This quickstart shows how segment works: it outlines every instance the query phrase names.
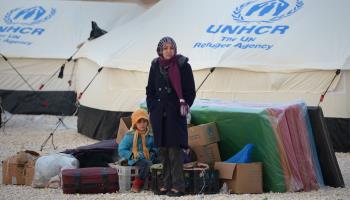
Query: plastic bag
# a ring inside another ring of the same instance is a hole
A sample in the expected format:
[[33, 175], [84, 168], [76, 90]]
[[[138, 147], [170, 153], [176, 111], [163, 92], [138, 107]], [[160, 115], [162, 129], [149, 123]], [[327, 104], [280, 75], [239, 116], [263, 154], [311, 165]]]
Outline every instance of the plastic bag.
[[53, 154], [45, 156], [39, 157], [35, 165], [35, 172], [32, 184], [32, 187], [40, 187], [38, 188], [47, 187], [49, 182], [51, 178], [60, 174], [61, 169], [78, 168], [79, 166], [79, 161], [75, 158], [72, 156], [68, 154], [59, 153], [57, 154]]
[[254, 145], [252, 144], [247, 144], [243, 149], [230, 158], [223, 162], [236, 163], [250, 163], [251, 161], [251, 153], [253, 149]]

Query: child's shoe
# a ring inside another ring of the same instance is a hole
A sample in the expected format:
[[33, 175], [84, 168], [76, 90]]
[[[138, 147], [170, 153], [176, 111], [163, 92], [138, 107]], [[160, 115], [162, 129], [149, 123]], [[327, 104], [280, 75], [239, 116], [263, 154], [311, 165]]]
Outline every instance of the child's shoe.
[[145, 181], [139, 178], [135, 178], [135, 180], [133, 182], [131, 190], [132, 192], [139, 193], [141, 190], [144, 182]]

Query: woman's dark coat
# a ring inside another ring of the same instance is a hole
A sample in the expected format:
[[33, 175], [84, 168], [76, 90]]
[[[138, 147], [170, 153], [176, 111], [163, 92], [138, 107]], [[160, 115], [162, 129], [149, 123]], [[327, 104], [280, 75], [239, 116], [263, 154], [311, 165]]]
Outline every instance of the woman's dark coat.
[[[170, 82], [170, 94], [168, 91], [168, 85], [166, 81], [163, 77], [160, 71], [159, 62], [158, 57], [152, 61], [152, 62], [149, 74], [148, 84], [146, 88], [147, 100], [146, 98], [148, 110], [150, 114], [150, 119], [154, 135], [154, 145], [158, 147], [175, 147], [188, 148], [188, 134], [187, 129], [186, 116], [180, 116], [180, 106], [179, 99]], [[178, 54], [178, 62], [182, 86], [183, 96], [187, 104], [191, 106], [195, 98], [195, 85], [192, 70], [187, 58]]]

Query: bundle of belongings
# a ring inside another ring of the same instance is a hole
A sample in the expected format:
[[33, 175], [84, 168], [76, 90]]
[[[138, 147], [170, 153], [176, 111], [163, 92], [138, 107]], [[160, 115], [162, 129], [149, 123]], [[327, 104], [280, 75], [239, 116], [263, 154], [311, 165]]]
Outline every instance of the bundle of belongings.
[[[79, 147], [75, 149], [68, 149], [60, 153], [56, 153], [39, 157], [38, 153], [30, 151], [19, 152], [16, 156], [12, 156], [3, 162], [3, 183], [8, 184], [25, 184], [33, 187], [40, 188], [46, 187], [53, 188], [57, 188], [61, 187], [64, 194], [83, 193], [108, 193], [115, 192], [130, 191], [131, 184], [139, 172], [136, 166], [128, 166], [127, 163], [120, 160], [117, 154], [118, 145], [115, 139], [101, 141], [94, 144]], [[233, 168], [225, 168], [220, 167], [221, 159], [218, 147], [218, 143], [220, 139], [215, 122], [196, 126], [189, 127], [189, 141], [190, 147], [183, 150], [183, 156], [185, 183], [186, 187], [185, 194], [214, 194], [219, 192], [224, 180], [229, 187], [235, 187], [230, 184], [231, 182], [235, 185], [241, 185], [235, 179], [240, 176], [242, 170], [240, 166]], [[144, 185], [144, 189], [149, 189], [156, 192], [162, 184], [162, 164], [154, 164], [151, 168], [149, 178]], [[247, 193], [258, 193], [262, 191], [240, 190], [238, 192]], [[227, 177], [227, 171], [231, 171], [231, 176]], [[247, 179], [247, 181], [256, 182], [255, 179]], [[237, 192], [233, 188], [228, 191]]]
[[54, 153], [56, 154], [52, 154], [44, 156], [39, 157], [36, 162], [35, 167], [35, 172], [32, 184], [32, 187], [39, 188], [49, 187], [50, 188], [58, 188], [60, 185], [60, 177], [61, 171], [65, 170], [66, 169], [74, 169], [79, 167], [79, 162], [76, 158], [71, 155], [62, 153]]
[[82, 146], [75, 149], [68, 149], [62, 152], [62, 153], [69, 154], [73, 156], [78, 159], [80, 168], [93, 167], [108, 167], [108, 164], [114, 162], [118, 160], [118, 156], [117, 152], [118, 146], [113, 138], [109, 140], [104, 140], [100, 142], [93, 144], [85, 146]]
[[[184, 159], [185, 193], [188, 194], [212, 194], [220, 192], [220, 188], [225, 184], [227, 188], [223, 193], [262, 193], [262, 163], [253, 163], [250, 154], [254, 145], [249, 145], [227, 161], [230, 168], [220, 167], [221, 159], [218, 142], [220, 142], [219, 132], [215, 122], [196, 125], [190, 125], [188, 128], [188, 140], [190, 148], [184, 150]], [[137, 170], [130, 166], [121, 167], [124, 162], [119, 162], [114, 165], [120, 172], [119, 177], [120, 191], [127, 191], [130, 189], [133, 177], [137, 176]], [[162, 184], [162, 164], [154, 164], [151, 168], [151, 189], [156, 193], [160, 188]], [[119, 144], [125, 134], [131, 127], [131, 117], [124, 117], [120, 119], [118, 134], [116, 141]], [[246, 182], [254, 182], [254, 184], [247, 185]], [[255, 169], [252, 171], [249, 169]]]
[[114, 138], [109, 140], [104, 140], [100, 142], [93, 144], [76, 148], [77, 149], [69, 149], [63, 152], [64, 153], [69, 154], [73, 156], [78, 160], [79, 164], [79, 168], [74, 169], [68, 169], [62, 170], [61, 174], [62, 178], [61, 182], [63, 193], [67, 194], [78, 193], [108, 193], [115, 192], [119, 190], [118, 176], [117, 170], [109, 167], [109, 163], [113, 163], [118, 159], [117, 150], [118, 145], [116, 143]]
[[[188, 127], [188, 141], [190, 148], [184, 150], [184, 163], [192, 163], [184, 166], [187, 194], [208, 194], [220, 192], [227, 193], [247, 193], [308, 191], [327, 185], [334, 187], [344, 187], [344, 182], [329, 138], [321, 108], [308, 108], [305, 103], [296, 103], [276, 105], [264, 105], [208, 100], [196, 101], [191, 110], [192, 119], [197, 125]], [[125, 117], [120, 119], [117, 138], [99, 142], [94, 144], [67, 150], [61, 153], [41, 157], [30, 151], [21, 152], [3, 161], [3, 184], [31, 185], [35, 187], [56, 187], [63, 185], [63, 193], [91, 193], [123, 191], [130, 191], [130, 185], [138, 172], [137, 167], [128, 165], [119, 160], [117, 151], [119, 143], [130, 129], [131, 123], [131, 118]], [[144, 189], [159, 190], [162, 180], [162, 166], [155, 164], [152, 168], [150, 178]], [[72, 178], [73, 173], [76, 178]]]
[[[85, 193], [114, 192], [118, 190], [118, 183], [114, 182], [118, 180], [116, 170], [109, 168], [108, 163], [113, 163], [116, 159], [117, 144], [115, 143], [115, 139], [98, 142], [94, 144], [66, 150], [60, 153], [55, 153], [43, 156], [41, 156], [36, 152], [27, 150], [19, 152], [15, 155], [8, 158], [2, 161], [3, 184], [24, 185], [31, 186], [37, 188], [42, 188], [46, 187], [53, 188], [59, 188], [64, 180], [67, 184], [64, 187], [69, 189], [64, 189], [64, 193]], [[105, 181], [105, 174], [111, 173], [114, 176], [108, 181], [113, 187], [113, 189], [104, 189], [98, 181]], [[101, 180], [95, 181], [93, 177], [91, 182], [85, 183], [86, 179], [92, 179], [90, 178], [86, 178], [86, 173], [90, 177], [94, 174], [99, 174]], [[74, 183], [70, 178], [71, 174], [74, 174]], [[73, 192], [71, 188], [71, 185], [74, 185]], [[88, 187], [87, 191], [84, 187]]]
[[[239, 190], [235, 190], [233, 186], [228, 181], [235, 179], [237, 173], [238, 175], [242, 174], [246, 169], [255, 164], [250, 160], [244, 161], [248, 164], [239, 163], [239, 167], [230, 168], [231, 175], [230, 179], [221, 171], [220, 167], [214, 168], [217, 163], [221, 162], [221, 157], [219, 147], [219, 143], [227, 143], [230, 141], [225, 141], [221, 142], [218, 128], [214, 119], [210, 121], [197, 125], [188, 124], [188, 143], [190, 148], [184, 151], [191, 150], [196, 158], [192, 157], [192, 161], [197, 161], [199, 163], [204, 163], [208, 165], [210, 170], [218, 170], [220, 180], [220, 188], [225, 182], [229, 192], [235, 193], [262, 193], [262, 164], [257, 164], [258, 167], [256, 175], [249, 177], [245, 177], [250, 181], [256, 183], [254, 189]], [[131, 117], [122, 117], [120, 119], [118, 132], [116, 142], [119, 144], [122, 140], [125, 134], [130, 130], [132, 122]], [[187, 189], [186, 193], [193, 194], [201, 192], [204, 193], [214, 193], [220, 191], [216, 189], [211, 191], [199, 190], [194, 185], [193, 181], [187, 181], [187, 185], [191, 185], [192, 189]], [[159, 180], [154, 177], [162, 177], [160, 169], [153, 171], [152, 182], [161, 180]], [[235, 185], [244, 185], [240, 188], [246, 188], [245, 183], [241, 181], [233, 181]], [[152, 184], [152, 189], [156, 190], [159, 185], [158, 183]], [[186, 160], [186, 155], [185, 157], [184, 163], [191, 161], [191, 157]], [[190, 177], [194, 177], [185, 171], [185, 176]], [[196, 116], [194, 121], [198, 123], [200, 118]], [[145, 104], [140, 106], [146, 109], [146, 108]], [[234, 153], [236, 152], [231, 152], [231, 157]], [[205, 117], [203, 114], [200, 116]]]
[[[219, 192], [220, 188], [218, 171], [210, 168], [208, 164], [198, 162], [194, 162], [186, 163], [183, 165], [185, 180], [185, 194], [214, 194]], [[162, 164], [156, 164], [151, 166], [152, 184], [152, 191], [155, 192], [159, 191], [159, 190], [162, 185], [163, 181]]]

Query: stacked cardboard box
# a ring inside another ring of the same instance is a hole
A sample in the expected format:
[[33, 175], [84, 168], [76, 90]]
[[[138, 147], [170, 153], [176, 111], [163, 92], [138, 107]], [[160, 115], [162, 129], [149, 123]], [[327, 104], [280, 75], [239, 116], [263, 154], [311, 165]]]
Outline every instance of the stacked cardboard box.
[[226, 183], [231, 193], [262, 193], [262, 163], [250, 163], [244, 164], [232, 163], [218, 162], [222, 160], [221, 159], [218, 147], [218, 143], [220, 139], [216, 123], [209, 123], [191, 127], [188, 130], [189, 136], [188, 140], [191, 147], [195, 152], [197, 156], [197, 161], [207, 163], [211, 165], [215, 165], [214, 168], [219, 171], [219, 178], [221, 179], [221, 183]]
[[10, 157], [5, 160], [2, 161], [2, 173], [3, 181], [2, 179], [3, 184], [24, 185], [26, 185], [31, 186], [34, 175], [35, 167], [35, 161], [39, 156], [39, 154], [35, 152], [31, 151], [22, 151], [17, 154], [18, 155], [12, 156]]
[[218, 143], [220, 139], [216, 123], [209, 123], [207, 124], [202, 124], [197, 126], [193, 126], [188, 128], [188, 139], [189, 145], [194, 151], [197, 157], [197, 160], [204, 163], [213, 164], [217, 161], [221, 161], [220, 153], [219, 152]]
[[116, 141], [117, 144], [119, 144], [126, 133], [127, 132], [128, 132], [131, 126], [131, 117], [121, 117], [120, 119], [118, 131]]

